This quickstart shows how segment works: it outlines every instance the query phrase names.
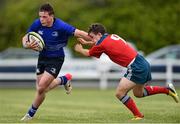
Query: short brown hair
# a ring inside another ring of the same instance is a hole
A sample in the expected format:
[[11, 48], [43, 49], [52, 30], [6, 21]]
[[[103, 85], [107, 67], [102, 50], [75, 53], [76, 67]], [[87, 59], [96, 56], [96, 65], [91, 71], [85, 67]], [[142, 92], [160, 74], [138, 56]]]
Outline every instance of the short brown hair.
[[93, 24], [89, 27], [88, 33], [94, 32], [92, 33], [96, 34], [101, 33], [103, 36], [106, 32], [106, 28], [101, 24], [97, 23]]
[[42, 5], [41, 6], [39, 10], [39, 12], [44, 12], [44, 11], [49, 13], [49, 15], [54, 15], [54, 10], [52, 6], [48, 3], [46, 3]]

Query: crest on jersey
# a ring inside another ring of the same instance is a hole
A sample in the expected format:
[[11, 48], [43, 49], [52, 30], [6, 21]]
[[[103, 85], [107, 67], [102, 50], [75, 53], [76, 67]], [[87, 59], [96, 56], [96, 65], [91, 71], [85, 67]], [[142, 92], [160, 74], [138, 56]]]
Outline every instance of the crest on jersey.
[[58, 36], [58, 32], [57, 31], [53, 31], [55, 32], [52, 32], [52, 36], [57, 37]]

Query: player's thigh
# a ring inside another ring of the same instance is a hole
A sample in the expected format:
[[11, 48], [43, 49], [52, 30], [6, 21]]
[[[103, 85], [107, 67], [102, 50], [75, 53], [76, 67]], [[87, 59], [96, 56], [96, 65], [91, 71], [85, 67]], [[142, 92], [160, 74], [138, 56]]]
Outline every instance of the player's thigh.
[[40, 78], [38, 85], [38, 87], [43, 89], [44, 90], [49, 86], [51, 82], [55, 79], [54, 76], [49, 73], [45, 71]]
[[116, 96], [120, 95], [118, 96], [121, 97], [126, 94], [128, 93], [128, 91], [134, 88], [136, 84], [128, 79], [124, 77], [120, 80], [120, 81], [118, 86], [116, 90]]
[[37, 75], [36, 80], [36, 90], [38, 88], [39, 84], [40, 81], [43, 75], [44, 74], [39, 74], [41, 75]]
[[134, 96], [138, 97], [142, 97], [143, 96], [144, 86], [146, 84], [138, 84], [133, 88], [133, 92]]

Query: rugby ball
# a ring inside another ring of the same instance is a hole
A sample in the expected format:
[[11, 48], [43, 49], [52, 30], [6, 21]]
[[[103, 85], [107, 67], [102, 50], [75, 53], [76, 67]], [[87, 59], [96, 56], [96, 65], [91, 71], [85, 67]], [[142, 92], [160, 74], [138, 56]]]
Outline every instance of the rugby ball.
[[28, 35], [28, 40], [30, 43], [34, 41], [38, 44], [37, 48], [35, 48], [35, 50], [40, 51], [42, 51], [45, 46], [44, 40], [43, 39], [38, 33], [34, 32], [29, 32]]

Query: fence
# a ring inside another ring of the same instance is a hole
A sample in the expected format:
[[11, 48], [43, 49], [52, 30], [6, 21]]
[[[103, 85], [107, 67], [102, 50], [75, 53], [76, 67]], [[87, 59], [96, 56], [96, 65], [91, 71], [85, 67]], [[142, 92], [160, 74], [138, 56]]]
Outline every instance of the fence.
[[[61, 75], [68, 73], [71, 73], [73, 76], [73, 80], [79, 80], [77, 81], [86, 80], [90, 80], [90, 81], [94, 80], [99, 81], [99, 87], [102, 89], [106, 89], [108, 86], [109, 80], [119, 80], [123, 76], [127, 69], [120, 67], [117, 65], [108, 60], [104, 61], [93, 59], [69, 59], [67, 60], [66, 60], [63, 66], [62, 70], [60, 74]], [[6, 84], [3, 82], [12, 82], [11, 85], [13, 85], [15, 81], [18, 82], [20, 81], [35, 80], [35, 71], [36, 59], [31, 59], [27, 60], [19, 60], [0, 62], [0, 83]], [[168, 82], [172, 82], [175, 80], [179, 80], [180, 82], [180, 61], [166, 59], [168, 60], [152, 60], [154, 61], [149, 60], [151, 64], [151, 66], [157, 68], [155, 72], [153, 70], [152, 75], [153, 80], [164, 80], [166, 84]], [[161, 67], [161, 69], [158, 68]]]

